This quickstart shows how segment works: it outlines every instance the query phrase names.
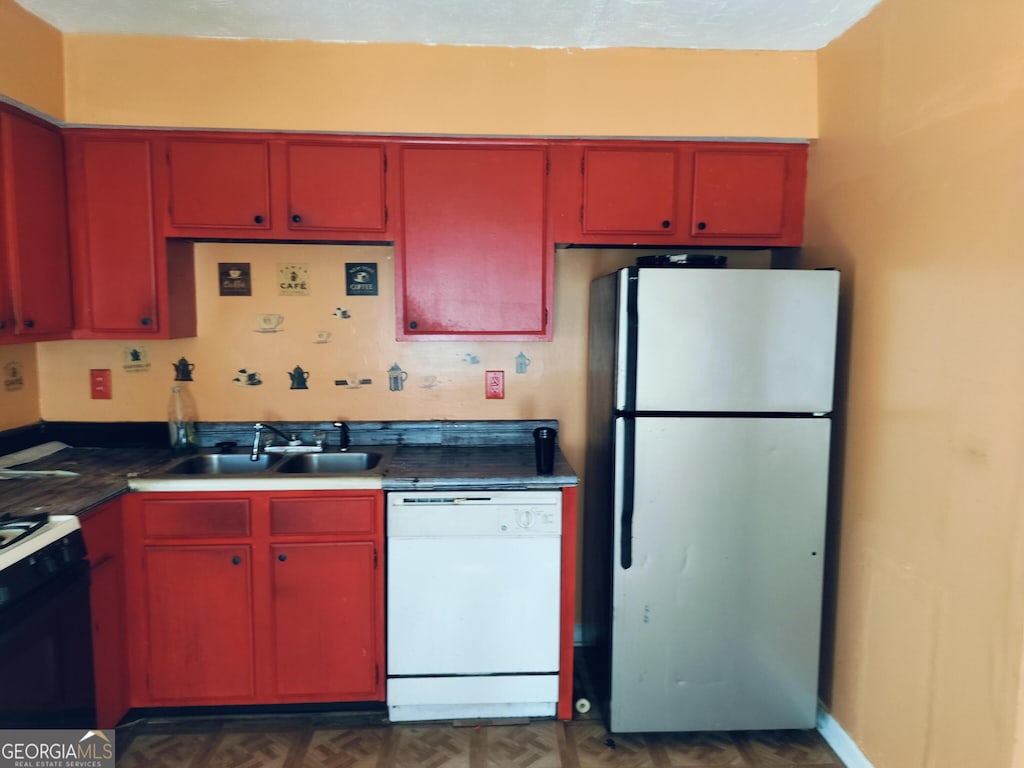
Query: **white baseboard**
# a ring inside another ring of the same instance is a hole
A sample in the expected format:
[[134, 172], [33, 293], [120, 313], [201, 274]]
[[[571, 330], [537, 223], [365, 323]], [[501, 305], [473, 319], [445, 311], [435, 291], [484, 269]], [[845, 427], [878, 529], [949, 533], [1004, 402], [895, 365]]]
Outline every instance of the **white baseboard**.
[[867, 759], [853, 740], [830, 714], [819, 704], [817, 715], [817, 730], [847, 768], [873, 768], [871, 762]]

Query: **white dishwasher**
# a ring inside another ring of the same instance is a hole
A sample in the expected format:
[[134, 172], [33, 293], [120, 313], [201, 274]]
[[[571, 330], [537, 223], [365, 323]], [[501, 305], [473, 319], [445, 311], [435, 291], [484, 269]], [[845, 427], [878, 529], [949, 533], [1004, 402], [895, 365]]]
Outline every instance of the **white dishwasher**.
[[561, 492], [555, 491], [389, 492], [387, 506], [387, 704], [391, 721], [555, 715], [558, 693], [561, 536]]

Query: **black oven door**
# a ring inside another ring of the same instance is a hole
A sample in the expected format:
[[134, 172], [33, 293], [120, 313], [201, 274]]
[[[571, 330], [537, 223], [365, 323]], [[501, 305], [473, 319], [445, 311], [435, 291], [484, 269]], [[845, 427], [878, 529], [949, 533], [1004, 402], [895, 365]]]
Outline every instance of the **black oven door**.
[[91, 728], [95, 726], [95, 712], [89, 588], [89, 564], [82, 560], [39, 588], [10, 605], [0, 609], [0, 728]]

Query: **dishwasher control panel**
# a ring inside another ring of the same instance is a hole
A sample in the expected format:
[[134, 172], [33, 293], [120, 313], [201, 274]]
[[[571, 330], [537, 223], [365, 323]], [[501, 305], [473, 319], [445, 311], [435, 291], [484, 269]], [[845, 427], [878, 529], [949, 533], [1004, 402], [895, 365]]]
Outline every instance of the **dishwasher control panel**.
[[475, 491], [443, 491], [439, 492], [405, 492], [389, 493], [387, 497], [387, 536], [394, 537], [477, 536], [536, 536], [561, 534], [561, 491], [503, 491], [497, 492]]

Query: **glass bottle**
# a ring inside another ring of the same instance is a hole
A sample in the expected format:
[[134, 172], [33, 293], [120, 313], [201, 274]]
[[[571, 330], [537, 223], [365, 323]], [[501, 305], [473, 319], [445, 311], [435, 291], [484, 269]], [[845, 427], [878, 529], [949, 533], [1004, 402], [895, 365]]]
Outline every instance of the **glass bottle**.
[[189, 390], [182, 385], [174, 385], [171, 390], [171, 395], [168, 406], [168, 424], [171, 447], [177, 451], [190, 451], [196, 449], [195, 422], [197, 417], [195, 402]]

